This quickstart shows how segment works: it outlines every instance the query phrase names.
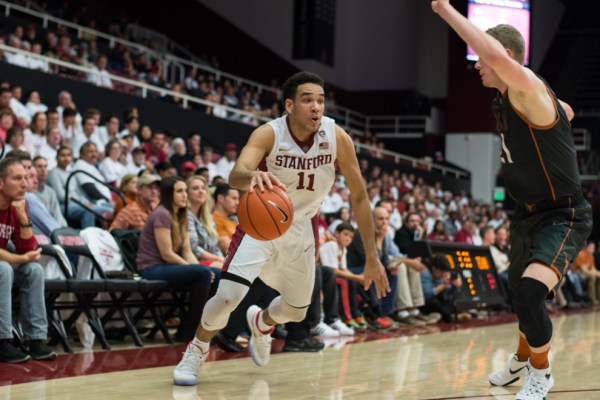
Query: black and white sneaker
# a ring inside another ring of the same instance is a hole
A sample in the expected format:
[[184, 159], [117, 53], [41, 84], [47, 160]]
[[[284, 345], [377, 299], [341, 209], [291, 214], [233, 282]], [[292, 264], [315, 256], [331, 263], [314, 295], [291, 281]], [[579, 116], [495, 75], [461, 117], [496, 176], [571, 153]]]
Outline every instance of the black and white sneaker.
[[18, 349], [13, 343], [11, 339], [4, 339], [0, 341], [0, 362], [13, 363], [19, 363], [26, 362], [32, 358], [27, 354]]
[[46, 345], [43, 340], [31, 340], [26, 343], [28, 350], [29, 355], [35, 360], [53, 360], [56, 358], [57, 354], [49, 348]]

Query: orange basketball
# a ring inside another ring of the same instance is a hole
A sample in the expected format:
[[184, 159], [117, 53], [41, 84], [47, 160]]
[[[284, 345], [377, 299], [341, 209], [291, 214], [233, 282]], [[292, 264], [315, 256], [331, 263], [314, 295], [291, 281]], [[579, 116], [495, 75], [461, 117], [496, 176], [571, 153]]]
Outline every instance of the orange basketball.
[[293, 219], [293, 210], [292, 203], [287, 194], [280, 188], [275, 186], [271, 189], [265, 188], [263, 193], [257, 188], [252, 192], [247, 192], [241, 197], [237, 215], [240, 224], [244, 231], [253, 238], [259, 240], [272, 240], [281, 236], [288, 230], [292, 223]]

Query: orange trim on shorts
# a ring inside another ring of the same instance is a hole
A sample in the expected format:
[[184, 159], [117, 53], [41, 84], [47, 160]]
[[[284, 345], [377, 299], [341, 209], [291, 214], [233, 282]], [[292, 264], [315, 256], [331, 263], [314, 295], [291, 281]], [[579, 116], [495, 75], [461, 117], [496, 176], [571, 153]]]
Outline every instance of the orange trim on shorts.
[[567, 232], [561, 243], [561, 245], [557, 252], [556, 256], [554, 258], [551, 263], [553, 266], [555, 262], [559, 256], [570, 233], [571, 232], [574, 220], [575, 209], [573, 208], [572, 207], [572, 212], [570, 224]]

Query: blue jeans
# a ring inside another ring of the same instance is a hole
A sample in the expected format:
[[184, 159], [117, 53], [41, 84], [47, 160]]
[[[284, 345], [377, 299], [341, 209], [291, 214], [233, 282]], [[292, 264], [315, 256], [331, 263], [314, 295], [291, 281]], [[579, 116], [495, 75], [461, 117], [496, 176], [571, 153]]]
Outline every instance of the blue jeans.
[[211, 272], [215, 273], [215, 285], [218, 281], [220, 276], [220, 270], [216, 268], [212, 268], [201, 264], [159, 264], [139, 270], [139, 275], [143, 278], [150, 280], [165, 280], [174, 288], [178, 290], [190, 290], [196, 288], [200, 288], [205, 289], [211, 287]]
[[[79, 221], [81, 229], [83, 229], [96, 226], [96, 215], [73, 201], [69, 201], [68, 210], [68, 216], [69, 220], [75, 220]], [[95, 211], [100, 214], [107, 212], [114, 212], [114, 205], [110, 204], [103, 204], [95, 207]], [[63, 203], [61, 209], [64, 216], [65, 212], [65, 208]]]
[[13, 337], [12, 328], [12, 294], [13, 282], [19, 286], [20, 296], [20, 311], [19, 320], [22, 325], [25, 340], [45, 340], [47, 336], [48, 325], [47, 321], [44, 294], [44, 272], [42, 266], [35, 262], [13, 266], [4, 261], [0, 261], [0, 339], [10, 339]]
[[[221, 270], [198, 264], [183, 265], [179, 264], [160, 264], [139, 270], [139, 275], [143, 278], [150, 280], [163, 280], [168, 282], [172, 287], [178, 291], [189, 291], [188, 312], [181, 315], [182, 319], [176, 337], [179, 340], [188, 341], [192, 339], [199, 323], [201, 318], [204, 306], [211, 294], [215, 291], [219, 281]], [[213, 283], [211, 283], [211, 272], [215, 274], [215, 278]]]

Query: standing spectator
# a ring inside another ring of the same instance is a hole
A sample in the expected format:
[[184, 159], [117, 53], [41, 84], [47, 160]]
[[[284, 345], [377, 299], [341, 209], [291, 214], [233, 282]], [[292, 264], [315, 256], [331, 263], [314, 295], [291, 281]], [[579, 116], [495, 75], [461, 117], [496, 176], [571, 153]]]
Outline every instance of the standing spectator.
[[218, 175], [222, 177], [227, 181], [230, 173], [234, 166], [237, 158], [237, 146], [233, 143], [228, 143], [225, 147], [225, 152], [224, 156], [219, 159], [216, 164], [217, 170]]
[[[25, 191], [27, 184], [25, 167], [15, 159], [0, 160], [0, 224], [3, 232], [11, 232], [6, 236], [0, 237], [0, 295], [2, 299], [0, 303], [0, 362], [19, 363], [33, 358], [37, 360], [53, 360], [57, 354], [49, 349], [44, 343], [47, 338], [47, 323], [44, 296], [44, 272], [39, 262], [41, 252], [33, 235], [32, 226], [26, 211]], [[21, 310], [19, 317], [24, 328], [24, 334], [29, 355], [25, 353], [13, 345], [12, 291], [14, 282], [20, 286]], [[13, 242], [16, 252], [12, 253], [6, 250], [9, 239]]]

